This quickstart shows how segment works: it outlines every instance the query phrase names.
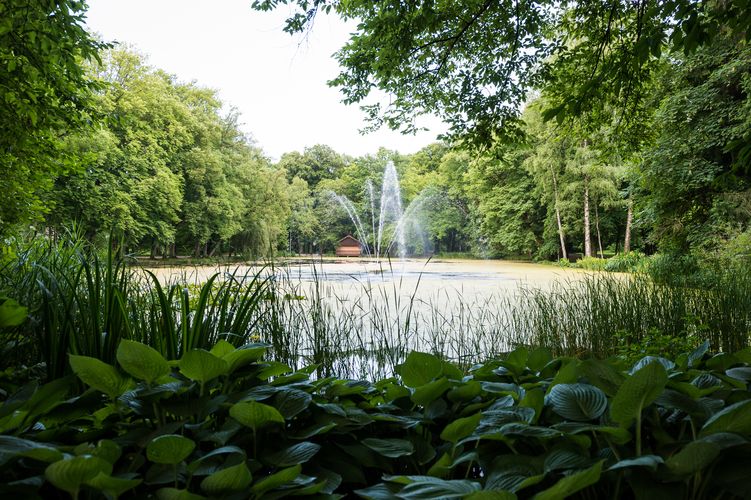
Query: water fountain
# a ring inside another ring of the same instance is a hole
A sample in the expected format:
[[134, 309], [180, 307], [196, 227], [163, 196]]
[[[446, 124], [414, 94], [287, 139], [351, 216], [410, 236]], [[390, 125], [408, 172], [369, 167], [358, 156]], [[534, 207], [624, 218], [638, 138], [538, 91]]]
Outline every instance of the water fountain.
[[420, 202], [410, 204], [407, 210], [403, 209], [398, 175], [393, 161], [389, 161], [385, 168], [382, 180], [379, 203], [376, 204], [375, 188], [370, 180], [366, 181], [365, 188], [369, 203], [368, 207], [370, 223], [369, 228], [365, 225], [353, 202], [345, 196], [332, 192], [331, 196], [345, 211], [353, 223], [357, 237], [362, 244], [365, 255], [377, 261], [387, 255], [393, 255], [401, 259], [406, 258], [407, 250], [405, 238], [405, 227], [408, 222], [414, 222], [411, 217]]

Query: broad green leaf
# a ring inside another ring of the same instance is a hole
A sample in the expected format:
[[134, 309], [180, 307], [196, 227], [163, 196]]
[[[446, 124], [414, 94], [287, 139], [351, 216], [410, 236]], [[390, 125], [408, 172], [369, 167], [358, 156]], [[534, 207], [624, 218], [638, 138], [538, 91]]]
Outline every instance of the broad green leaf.
[[665, 463], [672, 473], [681, 476], [689, 476], [700, 471], [709, 465], [719, 456], [721, 449], [717, 444], [708, 441], [698, 440], [689, 443], [677, 453], [670, 457]]
[[608, 468], [608, 470], [615, 470], [636, 467], [646, 467], [654, 471], [657, 470], [658, 466], [664, 462], [663, 457], [656, 455], [645, 455], [635, 458], [621, 460], [615, 464]]
[[592, 385], [576, 383], [577, 384], [559, 384], [553, 387], [548, 395], [548, 400], [551, 405], [554, 412], [569, 420], [580, 421], [590, 421], [598, 418], [607, 410], [607, 398], [604, 392]]
[[7, 328], [20, 325], [25, 321], [28, 316], [28, 309], [22, 306], [15, 300], [6, 298], [0, 305], [0, 328]]
[[221, 496], [244, 491], [252, 482], [251, 473], [244, 461], [242, 463], [218, 471], [206, 477], [201, 483], [201, 489], [208, 494], [212, 496]]
[[517, 500], [518, 497], [513, 493], [508, 491], [498, 490], [482, 490], [470, 494], [470, 495], [463, 497], [466, 500]]
[[91, 480], [101, 473], [107, 475], [111, 474], [112, 470], [112, 465], [102, 459], [88, 455], [84, 455], [58, 461], [51, 464], [45, 469], [45, 477], [56, 487], [71, 494], [75, 498], [82, 485]]
[[284, 417], [289, 419], [297, 415], [306, 409], [312, 401], [312, 396], [306, 392], [297, 389], [285, 388], [274, 396], [273, 404]]
[[581, 363], [581, 371], [586, 377], [589, 383], [600, 388], [606, 394], [611, 397], [615, 395], [626, 377], [610, 362], [604, 360], [588, 359]]
[[623, 427], [628, 427], [641, 413], [643, 409], [654, 401], [663, 390], [667, 381], [667, 374], [663, 365], [658, 362], [652, 362], [643, 367], [624, 381], [611, 403], [611, 418]]
[[443, 499], [462, 498], [468, 495], [481, 490], [480, 484], [476, 482], [467, 480], [445, 480], [424, 476], [424, 479], [416, 480], [405, 486], [396, 496], [405, 499], [426, 499], [439, 498]]
[[441, 439], [451, 442], [455, 444], [460, 440], [472, 434], [479, 424], [479, 423], [482, 418], [482, 413], [478, 413], [472, 416], [457, 419], [447, 425], [441, 433], [440, 435]]
[[407, 357], [404, 363], [396, 367], [396, 371], [401, 377], [406, 386], [414, 388], [422, 386], [439, 377], [442, 373], [442, 361], [437, 357], [431, 354], [413, 351]]
[[565, 498], [597, 482], [600, 477], [603, 462], [601, 460], [588, 469], [568, 475], [559, 480], [555, 485], [539, 493], [532, 498], [535, 500], [557, 500]]
[[0, 437], [0, 466], [12, 459], [18, 457], [24, 457], [49, 463], [55, 462], [63, 459], [63, 453], [56, 448], [47, 444], [11, 436], [4, 435]]
[[188, 490], [172, 488], [161, 488], [156, 492], [157, 500], [205, 500], [206, 497], [192, 493]]
[[263, 357], [268, 347], [264, 345], [250, 345], [252, 346], [241, 347], [223, 355], [222, 359], [223, 359], [229, 364], [229, 372], [231, 373], [240, 368], [253, 362], [257, 361]]
[[284, 423], [284, 418], [277, 409], [271, 406], [253, 401], [238, 402], [230, 408], [230, 416], [242, 424], [253, 429], [255, 433], [259, 429], [275, 423]]
[[113, 498], [117, 498], [125, 492], [139, 485], [142, 481], [142, 479], [129, 479], [110, 476], [110, 475], [100, 472], [98, 475], [91, 479], [86, 481], [86, 485], [94, 488], [104, 493]]
[[123, 369], [132, 376], [149, 384], [153, 383], [160, 378], [170, 373], [170, 368], [168, 363], [157, 351], [150, 347], [140, 343], [128, 340], [121, 340], [117, 350], [116, 357], [118, 362]]
[[444, 377], [415, 388], [414, 392], [411, 397], [412, 401], [419, 405], [426, 406], [443, 395], [451, 386], [451, 383]]
[[155, 438], [147, 445], [147, 456], [150, 461], [161, 464], [174, 465], [179, 463], [186, 459], [196, 447], [195, 441], [179, 435], [163, 435]]
[[291, 446], [283, 450], [268, 455], [265, 459], [268, 462], [279, 467], [288, 467], [297, 464], [301, 464], [310, 460], [321, 449], [320, 445], [310, 442], [303, 442]]
[[362, 444], [382, 455], [392, 458], [396, 458], [414, 453], [414, 448], [411, 442], [403, 439], [391, 438], [387, 438], [383, 439], [379, 438], [366, 438], [361, 441]]
[[650, 364], [655, 363], [659, 363], [665, 368], [666, 372], [675, 368], [675, 363], [667, 359], [662, 357], [652, 356], [649, 355], [644, 357], [634, 364], [630, 371], [631, 374], [633, 374], [640, 370], [644, 367]]
[[479, 396], [482, 390], [481, 383], [471, 380], [461, 384], [458, 386], [453, 388], [447, 392], [447, 398], [452, 402], [465, 402], [470, 401]]
[[106, 394], [111, 398], [114, 399], [121, 395], [128, 387], [128, 380], [119, 373], [116, 368], [95, 358], [75, 355], [69, 355], [69, 361], [73, 371], [84, 383], [97, 390]]
[[259, 496], [268, 491], [293, 482], [298, 476], [303, 468], [299, 464], [292, 467], [283, 469], [267, 477], [262, 479], [254, 484], [251, 489], [255, 494]]
[[582, 455], [578, 452], [569, 449], [561, 448], [552, 450], [545, 458], [543, 466], [545, 473], [556, 471], [567, 471], [584, 469], [592, 465], [591, 459]]
[[234, 351], [235, 347], [224, 339], [220, 339], [211, 349], [209, 352], [213, 355], [219, 358], [223, 358], [227, 354]]
[[535, 372], [539, 372], [553, 359], [550, 349], [543, 347], [538, 348], [530, 352], [527, 361], [527, 366]]
[[705, 436], [713, 433], [722, 432], [729, 432], [739, 434], [745, 436], [751, 435], [751, 400], [746, 400], [734, 404], [727, 407], [712, 416], [704, 425], [700, 432], [700, 436]]
[[192, 475], [205, 461], [215, 457], [226, 455], [238, 455], [245, 459], [245, 452], [240, 448], [236, 446], [222, 446], [224, 447], [217, 448], [193, 461], [188, 465], [187, 469]]
[[229, 372], [229, 364], [224, 360], [215, 356], [209, 352], [202, 349], [193, 349], [184, 354], [179, 363], [180, 372], [188, 378], [200, 383], [204, 383], [226, 374]]

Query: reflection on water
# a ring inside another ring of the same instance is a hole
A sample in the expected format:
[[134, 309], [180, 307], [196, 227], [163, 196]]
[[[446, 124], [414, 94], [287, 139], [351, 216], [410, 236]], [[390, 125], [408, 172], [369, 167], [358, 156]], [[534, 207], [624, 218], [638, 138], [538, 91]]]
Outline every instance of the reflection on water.
[[272, 279], [277, 295], [287, 299], [274, 302], [275, 312], [260, 323], [258, 335], [275, 346], [275, 358], [298, 368], [311, 363], [322, 364], [338, 376], [377, 378], [390, 375], [411, 349], [439, 354], [465, 366], [509, 350], [516, 344], [525, 343], [530, 325], [520, 323], [518, 311], [526, 308], [524, 291], [529, 288], [553, 288], [556, 282], [576, 280], [587, 275], [581, 271], [553, 266], [503, 261], [441, 260], [422, 261], [412, 260], [379, 263], [356, 259], [289, 261], [267, 266], [218, 266], [152, 269], [162, 282], [202, 283], [216, 273], [236, 279], [250, 279], [258, 273]]

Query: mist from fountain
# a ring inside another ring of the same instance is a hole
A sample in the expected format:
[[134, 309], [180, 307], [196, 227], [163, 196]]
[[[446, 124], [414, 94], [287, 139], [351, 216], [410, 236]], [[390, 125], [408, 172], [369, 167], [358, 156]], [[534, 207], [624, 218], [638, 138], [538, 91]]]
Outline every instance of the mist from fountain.
[[370, 180], [366, 181], [365, 190], [369, 202], [368, 206], [370, 213], [370, 231], [367, 230], [353, 202], [345, 196], [332, 192], [331, 196], [345, 211], [355, 227], [355, 231], [366, 255], [377, 260], [387, 255], [391, 255], [392, 250], [396, 248], [396, 256], [402, 259], [406, 257], [407, 251], [405, 232], [405, 226], [410, 216], [414, 211], [411, 204], [407, 211], [403, 209], [398, 175], [393, 161], [389, 161], [386, 165], [382, 179], [379, 202], [376, 207], [375, 188]]

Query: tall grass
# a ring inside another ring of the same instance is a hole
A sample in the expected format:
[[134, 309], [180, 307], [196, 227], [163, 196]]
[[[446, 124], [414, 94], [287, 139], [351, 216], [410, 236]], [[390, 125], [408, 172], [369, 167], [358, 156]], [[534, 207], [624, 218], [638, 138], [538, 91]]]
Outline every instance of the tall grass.
[[6, 366], [40, 364], [49, 378], [58, 378], [68, 372], [67, 353], [83, 354], [112, 362], [119, 339], [128, 338], [149, 344], [170, 359], [178, 359], [187, 349], [212, 347], [221, 337], [237, 346], [255, 342], [269, 343], [270, 358], [297, 368], [312, 365], [319, 375], [376, 379], [391, 375], [411, 350], [429, 351], [466, 367], [510, 351], [517, 345], [545, 346], [558, 355], [590, 355], [606, 357], [645, 342], [656, 332], [669, 339], [681, 339], [696, 344], [708, 339], [716, 350], [735, 351], [748, 346], [751, 329], [751, 273], [729, 272], [718, 276], [711, 290], [657, 284], [642, 275], [593, 274], [579, 280], [558, 282], [548, 290], [520, 285], [514, 292], [467, 301], [460, 292], [444, 290], [432, 296], [418, 298], [419, 281], [409, 285], [390, 266], [382, 270], [388, 280], [358, 281], [343, 286], [329, 280], [316, 264], [312, 264], [313, 281], [300, 280], [290, 268], [274, 266], [258, 267], [248, 273], [227, 269], [198, 285], [189, 285], [183, 278], [164, 282], [153, 273], [116, 261], [111, 253], [99, 254], [78, 238], [56, 242], [39, 238], [17, 252], [17, 257], [0, 268], [0, 290], [30, 308], [30, 318], [23, 326], [1, 333], [0, 341], [9, 353], [1, 362]]

